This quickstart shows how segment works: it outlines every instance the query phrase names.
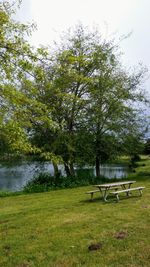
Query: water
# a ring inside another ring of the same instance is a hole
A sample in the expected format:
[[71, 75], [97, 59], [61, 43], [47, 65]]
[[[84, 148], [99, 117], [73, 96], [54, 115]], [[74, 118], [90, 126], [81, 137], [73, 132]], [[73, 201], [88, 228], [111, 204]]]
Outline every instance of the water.
[[[128, 167], [124, 166], [121, 166], [113, 164], [103, 164], [100, 169], [100, 172], [103, 177], [110, 178], [110, 179], [113, 178], [118, 178], [118, 179], [127, 177], [127, 176], [129, 172], [129, 171]], [[95, 172], [94, 172], [95, 174], [97, 173]]]
[[[17, 191], [22, 190], [23, 186], [35, 175], [40, 172], [48, 172], [52, 175], [54, 174], [53, 165], [48, 162], [44, 163], [44, 164], [37, 162], [31, 162], [29, 163], [25, 162], [18, 165], [8, 166], [4, 166], [0, 165], [0, 190], [11, 191]], [[128, 171], [127, 167], [120, 166], [116, 165], [111, 165], [105, 164], [101, 166], [101, 175], [107, 178], [123, 178], [127, 176], [128, 172]], [[63, 165], [59, 165], [59, 170], [61, 171], [62, 175], [65, 175], [65, 173]], [[95, 176], [95, 171], [93, 168], [93, 173]]]

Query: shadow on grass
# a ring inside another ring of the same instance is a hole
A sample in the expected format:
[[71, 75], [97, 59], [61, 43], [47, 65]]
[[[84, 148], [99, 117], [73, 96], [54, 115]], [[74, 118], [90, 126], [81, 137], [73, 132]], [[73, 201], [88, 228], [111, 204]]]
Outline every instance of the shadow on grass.
[[94, 198], [93, 200], [89, 199], [81, 200], [80, 203], [88, 204], [97, 203], [99, 202], [101, 204], [120, 204], [118, 203], [123, 202], [127, 200], [138, 199], [143, 197], [139, 195], [138, 196], [138, 192], [136, 195], [127, 196], [121, 195], [119, 198], [119, 202], [117, 201], [115, 197], [108, 197], [107, 201], [106, 202], [102, 199], [104, 198]]
[[91, 204], [98, 203], [106, 205], [107, 204], [118, 203], [115, 198], [111, 197], [108, 197], [107, 201], [105, 202], [102, 197], [100, 198], [94, 198], [93, 200], [89, 199], [81, 200], [80, 203], [85, 204]]
[[81, 203], [88, 204], [86, 203], [90, 204], [99, 202], [100, 203], [104, 203], [105, 205], [105, 203], [102, 197], [98, 197], [96, 198], [95, 198], [92, 200], [89, 198], [90, 199], [80, 200], [80, 204]]

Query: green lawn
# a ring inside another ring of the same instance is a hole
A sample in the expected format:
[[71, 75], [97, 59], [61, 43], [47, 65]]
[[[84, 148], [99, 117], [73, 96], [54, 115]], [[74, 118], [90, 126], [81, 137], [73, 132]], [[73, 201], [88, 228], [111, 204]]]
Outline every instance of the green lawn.
[[[131, 198], [120, 197], [121, 201], [117, 204], [113, 197], [109, 203], [105, 203], [98, 198], [91, 202], [87, 199], [90, 197], [83, 193], [93, 187], [83, 187], [72, 189], [52, 191], [51, 192], [34, 194], [4, 197], [0, 198], [0, 267], [28, 267], [32, 266], [39, 267], [71, 267], [75, 266], [96, 267], [146, 267], [150, 266], [150, 159], [140, 162], [141, 166], [144, 162], [147, 166], [142, 166], [136, 169], [136, 173], [130, 175], [130, 179], [136, 179], [138, 187], [143, 185], [147, 188], [143, 192], [143, 197], [132, 196]], [[103, 246], [98, 250], [92, 251], [88, 249], [89, 245], [99, 243]], [[124, 232], [124, 238], [116, 238], [119, 232]]]

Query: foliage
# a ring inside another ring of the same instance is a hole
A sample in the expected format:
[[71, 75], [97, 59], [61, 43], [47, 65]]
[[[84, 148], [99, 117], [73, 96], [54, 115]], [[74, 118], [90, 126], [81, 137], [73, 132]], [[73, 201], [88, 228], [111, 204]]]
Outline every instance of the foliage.
[[[98, 177], [100, 172], [99, 167], [101, 163], [113, 158], [117, 155], [120, 155], [123, 150], [124, 136], [140, 136], [141, 129], [139, 125], [140, 123], [138, 112], [134, 107], [133, 103], [137, 101], [144, 101], [144, 96], [139, 87], [143, 78], [145, 72], [144, 68], [137, 69], [134, 73], [130, 74], [123, 69], [119, 60], [119, 56], [116, 51], [117, 48], [113, 42], [102, 40], [97, 32], [90, 32], [81, 25], [78, 25], [72, 33], [72, 31], [67, 34], [67, 38], [63, 37], [63, 43], [49, 56], [49, 60], [46, 65], [40, 64], [44, 74], [43, 80], [36, 80], [36, 85], [39, 89], [39, 98], [41, 102], [52, 109], [51, 115], [53, 120], [57, 123], [58, 127], [55, 132], [47, 127], [43, 127], [33, 124], [33, 133], [31, 141], [34, 145], [39, 146], [47, 153], [50, 151], [61, 158], [59, 159], [64, 163], [66, 172], [68, 176], [75, 176], [74, 165], [76, 163], [83, 165], [87, 163], [96, 164], [97, 174]], [[126, 148], [126, 154], [131, 152], [129, 144]]]
[[150, 139], [147, 139], [144, 145], [144, 153], [148, 155], [150, 154]]
[[52, 161], [56, 177], [59, 177], [58, 163], [63, 162], [67, 176], [75, 176], [74, 164], [84, 165], [88, 163], [95, 164], [97, 176], [100, 176], [100, 163], [110, 160], [125, 151], [126, 154], [131, 154], [131, 144], [135, 138], [139, 146], [141, 142], [142, 132], [138, 111], [135, 107], [137, 103], [145, 101], [144, 93], [140, 87], [145, 74], [145, 69], [141, 66], [130, 73], [123, 68], [121, 64], [117, 46], [114, 41], [102, 39], [98, 32], [92, 32], [85, 28], [81, 25], [77, 25], [74, 30], [70, 30], [65, 37], [62, 38], [63, 42], [56, 46], [56, 50], [40, 47], [37, 49], [32, 48], [27, 40], [27, 34], [31, 34], [34, 27], [33, 25], [22, 24], [13, 20], [12, 16], [15, 11], [15, 2], [12, 6], [4, 0], [0, 6], [0, 60], [1, 64], [0, 69], [0, 124], [0, 138], [1, 136], [0, 147], [1, 153], [37, 155], [39, 158]]
[[[35, 25], [21, 24], [20, 22], [16, 22], [13, 18], [13, 14], [16, 12], [16, 6], [18, 1], [10, 2], [6, 1], [2, 1], [0, 4], [0, 61], [0, 80], [1, 84], [6, 84], [11, 82], [13, 83], [18, 82], [24, 75], [24, 71], [29, 72], [32, 66], [31, 60], [35, 60], [33, 55], [29, 44], [25, 37], [30, 34]], [[29, 62], [29, 58], [31, 59]]]
[[20, 153], [42, 153], [39, 148], [32, 145], [29, 139], [32, 129], [32, 124], [37, 122], [44, 127], [49, 127], [53, 130], [55, 128], [50, 115], [50, 109], [39, 101], [35, 97], [38, 92], [33, 83], [34, 78], [34, 74], [39, 77], [43, 71], [38, 68], [38, 61], [41, 61], [41, 56], [46, 55], [44, 51], [39, 49], [36, 51], [30, 45], [27, 40], [27, 36], [31, 34], [32, 30], [34, 29], [34, 25], [22, 24], [13, 20], [13, 15], [16, 11], [16, 6], [19, 1], [14, 1], [11, 3], [4, 1], [0, 5], [0, 124], [1, 122], [0, 131], [1, 143], [0, 148], [2, 153], [13, 153], [11, 154]]
[[131, 159], [137, 158], [137, 159], [139, 158], [138, 154], [142, 154], [144, 146], [142, 138], [142, 136], [140, 136], [136, 133], [133, 132], [131, 136], [131, 134], [128, 134], [125, 136], [123, 138], [122, 151], [123, 149], [124, 154], [129, 155]]
[[[78, 170], [77, 174], [75, 177], [71, 176], [68, 177], [64, 176], [60, 176], [56, 178], [57, 177], [52, 176], [48, 173], [41, 173], [36, 176], [31, 180], [24, 186], [23, 192], [29, 193], [36, 192], [43, 192], [47, 191], [52, 190], [67, 188], [72, 188], [82, 186], [99, 183], [105, 182], [109, 182], [109, 179], [105, 178], [101, 176], [100, 177], [96, 177], [92, 174], [94, 173], [90, 171], [90, 169], [85, 170], [80, 169], [82, 170]], [[115, 177], [114, 179], [111, 179], [111, 181], [116, 181]]]

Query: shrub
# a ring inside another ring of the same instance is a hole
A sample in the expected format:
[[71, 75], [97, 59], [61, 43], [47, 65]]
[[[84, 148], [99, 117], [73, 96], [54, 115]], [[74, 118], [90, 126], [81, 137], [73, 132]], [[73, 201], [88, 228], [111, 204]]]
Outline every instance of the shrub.
[[[28, 182], [24, 187], [23, 191], [27, 193], [36, 192], [43, 192], [48, 191], [54, 189], [74, 188], [80, 186], [84, 186], [92, 184], [96, 184], [110, 181], [111, 180], [103, 177], [95, 177], [92, 172], [88, 172], [87, 170], [83, 170], [76, 173], [78, 174], [74, 177], [73, 176], [67, 177], [63, 176], [57, 177], [58, 178], [52, 176], [48, 173], [41, 173], [36, 176], [32, 177], [34, 178]], [[115, 179], [111, 179], [112, 182], [117, 180]]]
[[138, 167], [138, 163], [137, 162], [141, 160], [141, 157], [137, 154], [136, 154], [132, 156], [130, 162], [129, 167], [131, 168], [135, 167], [134, 168]]
[[33, 179], [32, 179], [24, 186], [23, 191], [26, 192], [41, 192], [48, 191], [48, 189], [54, 187], [54, 177], [53, 177], [48, 173], [39, 173], [38, 175], [33, 177]]
[[136, 154], [132, 156], [131, 159], [132, 162], [136, 162], [141, 160], [141, 157], [137, 154]]

